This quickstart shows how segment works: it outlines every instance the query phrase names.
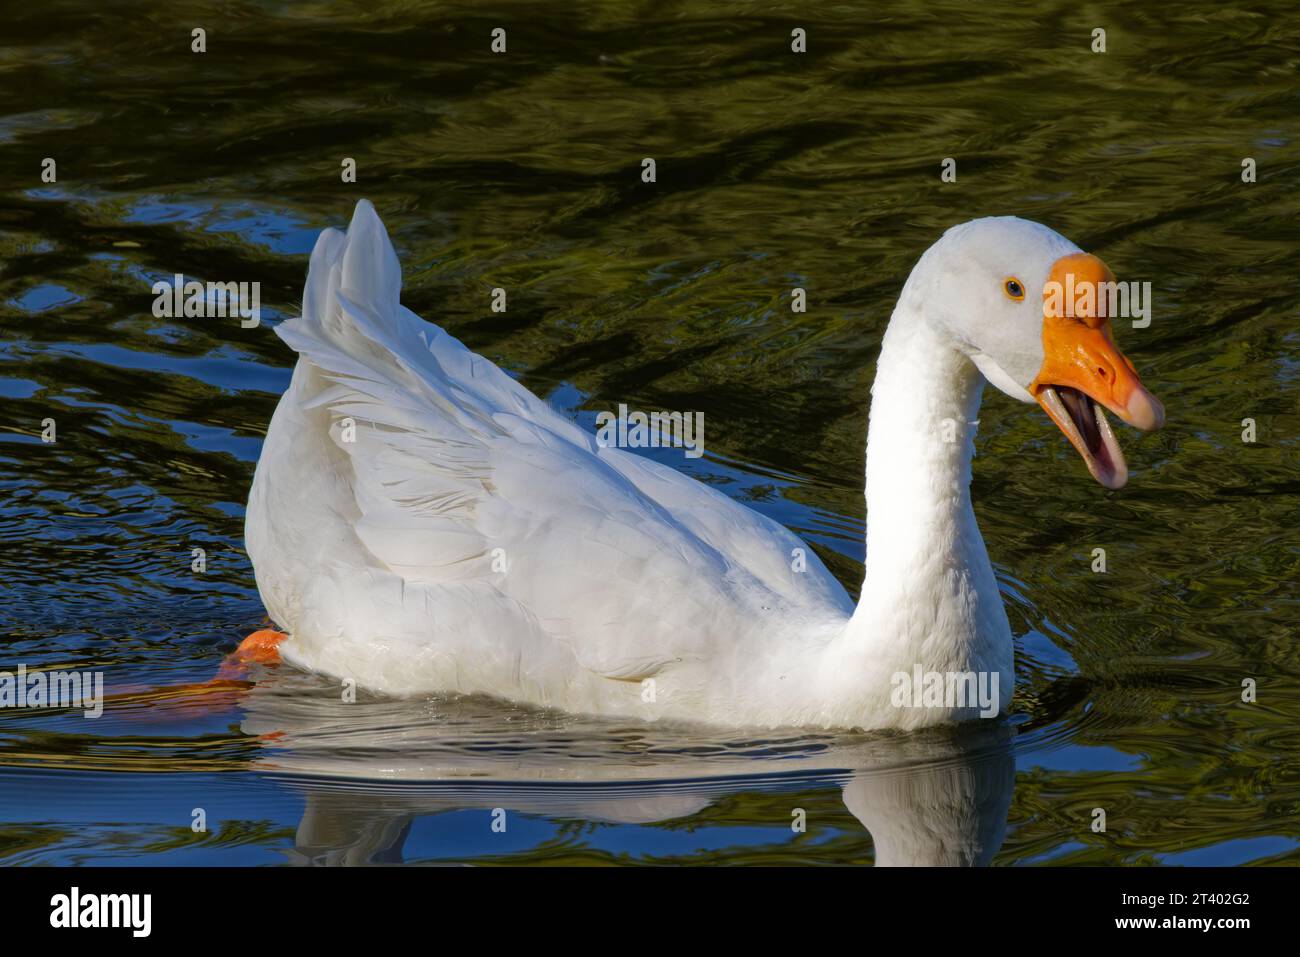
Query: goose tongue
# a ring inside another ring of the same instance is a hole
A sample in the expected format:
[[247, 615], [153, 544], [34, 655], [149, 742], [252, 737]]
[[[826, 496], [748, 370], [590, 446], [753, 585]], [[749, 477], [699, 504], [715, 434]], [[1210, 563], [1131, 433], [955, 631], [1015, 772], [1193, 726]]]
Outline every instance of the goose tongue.
[[1087, 395], [1076, 389], [1066, 386], [1047, 386], [1040, 390], [1037, 397], [1044, 409], [1078, 451], [1094, 478], [1107, 489], [1123, 488], [1128, 478], [1126, 461], [1103, 409]]
[[1060, 387], [1058, 394], [1082, 438], [1089, 453], [1096, 455], [1102, 444], [1101, 435], [1093, 410], [1094, 402], [1074, 388]]

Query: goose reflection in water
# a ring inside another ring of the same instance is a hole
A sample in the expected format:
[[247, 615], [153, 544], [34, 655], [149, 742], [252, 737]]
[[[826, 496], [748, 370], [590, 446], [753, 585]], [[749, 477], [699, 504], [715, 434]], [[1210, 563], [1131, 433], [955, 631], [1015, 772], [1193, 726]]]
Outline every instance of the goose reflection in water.
[[1003, 842], [1015, 777], [1012, 728], [1004, 721], [910, 735], [766, 734], [762, 739], [719, 736], [716, 730], [630, 725], [520, 709], [487, 699], [467, 698], [444, 702], [376, 699], [343, 705], [333, 689], [304, 695], [305, 676], [281, 675], [252, 687], [243, 698], [243, 732], [263, 737], [269, 746], [256, 766], [303, 794], [306, 804], [288, 859], [296, 865], [398, 864], [407, 861], [406, 843], [416, 818], [482, 808], [484, 842], [490, 841], [493, 816], [535, 815], [587, 823], [643, 825], [687, 820], [738, 792], [791, 793], [790, 813], [769, 823], [789, 828], [796, 795], [818, 788], [841, 787], [844, 806], [871, 835], [877, 866], [976, 866], [989, 864]]

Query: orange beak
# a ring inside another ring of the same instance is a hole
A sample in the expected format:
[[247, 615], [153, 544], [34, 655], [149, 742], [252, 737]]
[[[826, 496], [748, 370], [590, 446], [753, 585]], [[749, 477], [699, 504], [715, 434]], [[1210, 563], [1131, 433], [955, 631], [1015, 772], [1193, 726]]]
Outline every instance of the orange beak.
[[1111, 334], [1108, 297], [1101, 283], [1114, 283], [1114, 276], [1099, 258], [1078, 252], [1055, 261], [1044, 289], [1043, 330], [1044, 362], [1029, 390], [1075, 447], [1098, 482], [1110, 489], [1121, 488], [1127, 481], [1127, 464], [1102, 409], [1108, 409], [1132, 426], [1148, 432], [1163, 425], [1164, 407], [1142, 384], [1132, 363], [1121, 353]]

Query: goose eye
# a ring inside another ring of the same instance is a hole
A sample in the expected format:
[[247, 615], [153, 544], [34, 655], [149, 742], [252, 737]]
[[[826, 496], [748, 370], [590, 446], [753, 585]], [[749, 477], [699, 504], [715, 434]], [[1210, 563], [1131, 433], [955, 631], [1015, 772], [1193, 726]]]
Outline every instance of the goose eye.
[[1024, 290], [1020, 282], [1017, 279], [1009, 278], [1004, 281], [1004, 290], [1007, 295], [1014, 300], [1019, 301], [1023, 300], [1025, 295]]

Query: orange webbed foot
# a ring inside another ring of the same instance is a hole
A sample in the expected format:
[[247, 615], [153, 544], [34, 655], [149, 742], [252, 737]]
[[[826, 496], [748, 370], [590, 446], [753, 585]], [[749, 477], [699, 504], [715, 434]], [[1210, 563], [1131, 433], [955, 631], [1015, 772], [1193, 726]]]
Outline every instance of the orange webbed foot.
[[281, 663], [279, 646], [288, 636], [284, 633], [267, 628], [253, 632], [244, 639], [235, 651], [228, 655], [223, 662], [218, 672], [217, 679], [239, 679], [246, 675], [251, 664], [272, 665]]
[[289, 636], [272, 629], [261, 629], [247, 636], [236, 649], [225, 657], [215, 677], [205, 682], [177, 685], [124, 687], [108, 697], [109, 701], [147, 710], [141, 712], [158, 718], [195, 717], [217, 713], [238, 705], [253, 684], [249, 677], [252, 665], [273, 665], [281, 662], [278, 646]]
[[280, 663], [279, 645], [288, 638], [288, 634], [269, 629], [260, 629], [247, 636], [233, 653], [233, 657], [241, 661], [257, 663], [267, 665]]

